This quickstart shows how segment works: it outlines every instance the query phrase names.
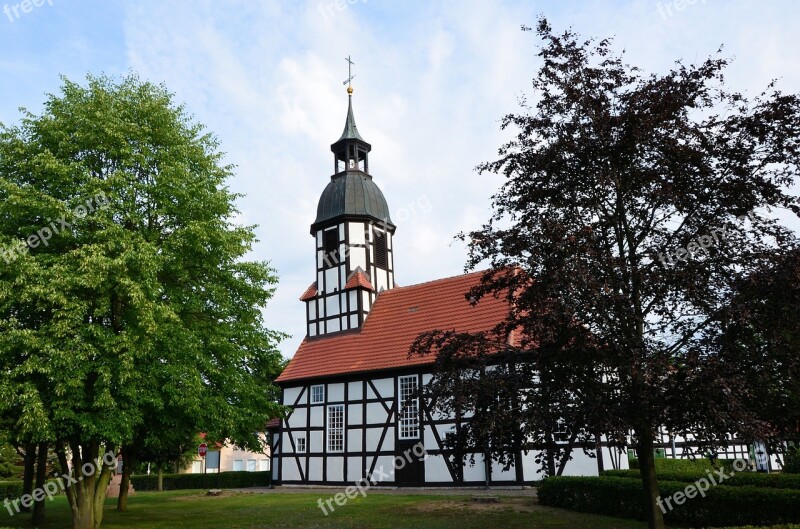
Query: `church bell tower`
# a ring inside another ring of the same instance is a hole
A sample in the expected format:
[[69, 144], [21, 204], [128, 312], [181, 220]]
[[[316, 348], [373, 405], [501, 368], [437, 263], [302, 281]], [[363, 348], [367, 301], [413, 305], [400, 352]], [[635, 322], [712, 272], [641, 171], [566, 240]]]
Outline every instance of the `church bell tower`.
[[393, 263], [393, 236], [396, 228], [390, 217], [387, 202], [369, 172], [369, 153], [372, 147], [360, 135], [354, 119], [352, 100], [353, 88], [348, 86], [348, 108], [344, 130], [341, 136], [331, 147], [334, 158], [334, 171], [319, 200], [316, 219], [310, 228], [315, 242], [316, 279], [300, 299], [306, 303], [307, 321], [307, 336], [311, 338], [347, 331], [356, 331], [364, 324], [378, 293], [395, 287]]

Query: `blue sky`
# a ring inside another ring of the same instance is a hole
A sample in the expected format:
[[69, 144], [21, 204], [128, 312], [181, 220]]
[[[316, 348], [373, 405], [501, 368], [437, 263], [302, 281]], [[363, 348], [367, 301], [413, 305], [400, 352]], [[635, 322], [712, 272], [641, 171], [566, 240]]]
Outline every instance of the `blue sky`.
[[731, 86], [753, 95], [776, 77], [785, 92], [800, 92], [798, 20], [800, 5], [796, 0], [729, 1], [717, 0], [630, 1], [372, 0], [298, 0], [270, 1], [38, 0], [24, 10], [20, 0], [0, 0], [0, 37], [0, 122], [12, 124], [19, 119], [19, 106], [39, 113], [46, 93], [58, 91], [60, 74], [79, 82], [89, 73], [117, 75], [133, 70], [145, 79], [165, 83], [195, 118], [216, 134], [229, 161], [237, 166], [231, 189], [247, 195], [239, 201], [242, 222], [259, 225], [253, 259], [270, 260], [282, 279], [275, 298], [266, 311], [268, 326], [294, 335], [280, 346], [285, 356], [291, 356], [304, 335], [304, 309], [298, 298], [314, 278], [314, 258], [309, 226], [315, 216], [317, 199], [328, 181], [333, 161], [329, 146], [340, 135], [346, 112], [346, 56], [351, 54], [355, 63], [354, 110], [361, 135], [373, 145], [369, 168], [387, 198], [396, 224], [396, 278], [405, 285], [461, 273], [467, 255], [462, 245], [453, 241], [455, 233], [477, 227], [489, 217], [489, 199], [502, 180], [474, 172], [475, 165], [492, 159], [507, 135], [499, 130], [500, 117], [516, 110], [519, 95], [527, 94], [537, 65], [535, 36], [519, 31], [520, 25], [534, 25], [538, 15], [543, 13], [557, 30], [571, 26], [585, 36], [614, 37], [617, 50], [625, 49], [628, 61], [652, 72], [664, 72], [675, 60], [700, 61], [724, 44], [724, 55], [736, 58], [727, 74]]

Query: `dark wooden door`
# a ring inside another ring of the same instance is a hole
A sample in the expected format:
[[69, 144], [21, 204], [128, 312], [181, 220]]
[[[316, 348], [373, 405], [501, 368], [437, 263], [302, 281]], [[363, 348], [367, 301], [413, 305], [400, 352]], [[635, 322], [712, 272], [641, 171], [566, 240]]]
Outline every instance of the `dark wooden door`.
[[[397, 486], [410, 487], [419, 487], [425, 484], [424, 455], [417, 457], [411, 449], [420, 442], [418, 441], [408, 442], [400, 441], [397, 445], [395, 461], [395, 481]], [[416, 453], [419, 453], [419, 448]]]

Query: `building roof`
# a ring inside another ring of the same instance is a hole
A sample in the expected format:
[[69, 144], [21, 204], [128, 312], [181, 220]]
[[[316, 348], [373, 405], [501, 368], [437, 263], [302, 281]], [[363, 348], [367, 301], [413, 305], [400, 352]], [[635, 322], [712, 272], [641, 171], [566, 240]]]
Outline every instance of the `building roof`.
[[489, 331], [506, 318], [508, 307], [506, 300], [487, 295], [474, 306], [465, 298], [471, 287], [478, 285], [483, 271], [469, 274], [383, 291], [377, 298], [368, 317], [359, 331], [342, 333], [311, 338], [306, 337], [277, 381], [282, 383], [301, 380], [401, 368], [429, 364], [434, 361], [433, 355], [408, 357], [410, 347], [419, 334], [432, 330], [467, 332]]
[[359, 133], [356, 125], [352, 108], [352, 94], [348, 98], [348, 111], [345, 126], [342, 134], [337, 143], [344, 140], [353, 139], [364, 141]]
[[300, 298], [300, 301], [307, 301], [317, 296], [318, 292], [317, 285], [316, 281], [310, 285]]
[[359, 171], [349, 171], [334, 175], [323, 191], [318, 202], [317, 215], [312, 227], [312, 233], [322, 224], [340, 217], [368, 217], [391, 226], [393, 232], [393, 224], [390, 217], [388, 204], [383, 194], [370, 175]]
[[346, 290], [359, 287], [364, 288], [370, 291], [374, 291], [375, 290], [365, 272], [364, 272], [359, 265], [350, 275], [346, 284], [344, 288]]

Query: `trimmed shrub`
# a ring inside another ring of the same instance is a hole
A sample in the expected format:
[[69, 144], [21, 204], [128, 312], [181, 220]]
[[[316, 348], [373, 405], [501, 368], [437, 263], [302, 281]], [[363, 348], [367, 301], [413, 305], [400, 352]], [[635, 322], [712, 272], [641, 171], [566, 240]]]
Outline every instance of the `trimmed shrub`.
[[14, 499], [20, 497], [22, 494], [22, 481], [0, 481], [0, 500], [9, 499]]
[[[737, 487], [713, 486], [705, 492], [705, 497], [684, 498], [682, 505], [677, 505], [672, 496], [678, 492], [685, 493], [688, 483], [664, 481], [659, 484], [661, 497], [666, 510], [665, 519], [668, 523], [690, 524], [699, 527], [734, 525], [796, 523], [800, 522], [800, 491], [796, 490], [743, 486]], [[645, 519], [645, 499], [641, 483], [628, 478], [603, 476], [599, 477], [559, 477], [545, 479], [537, 490], [540, 504], [590, 513], [639, 519]], [[671, 500], [672, 510], [667, 508], [667, 499]]]
[[[725, 478], [721, 485], [730, 486], [752, 486], [768, 488], [792, 489], [800, 490], [800, 475], [794, 474], [772, 474], [749, 472], [740, 472]], [[657, 471], [658, 480], [692, 483], [702, 478], [707, 478], [708, 472], [685, 472]], [[604, 476], [615, 477], [620, 477], [640, 480], [641, 478], [638, 470], [608, 470], [603, 473]], [[716, 480], [717, 474], [712, 471], [712, 475]], [[731, 472], [726, 470], [726, 477]]]
[[784, 463], [782, 471], [787, 474], [800, 474], [800, 450], [796, 447], [790, 447], [784, 456]]
[[[660, 458], [654, 460], [655, 466], [657, 472], [684, 472], [705, 473], [706, 469], [719, 468], [732, 468], [733, 460], [725, 459], [718, 459], [714, 462], [707, 458], [689, 459], [682, 459]], [[629, 460], [630, 469], [639, 470], [638, 459], [633, 459]]]
[[765, 527], [766, 526], [742, 526], [722, 528], [720, 529], [800, 529], [800, 525], [794, 524], [790, 524], [786, 525], [777, 525]]
[[[163, 490], [207, 489], [216, 488], [224, 489], [229, 488], [242, 488], [268, 486], [271, 482], [270, 477], [271, 471], [254, 472], [237, 471], [231, 472], [196, 474], [163, 474]], [[157, 491], [158, 477], [155, 473], [150, 475], [135, 475], [130, 478], [135, 491]]]

